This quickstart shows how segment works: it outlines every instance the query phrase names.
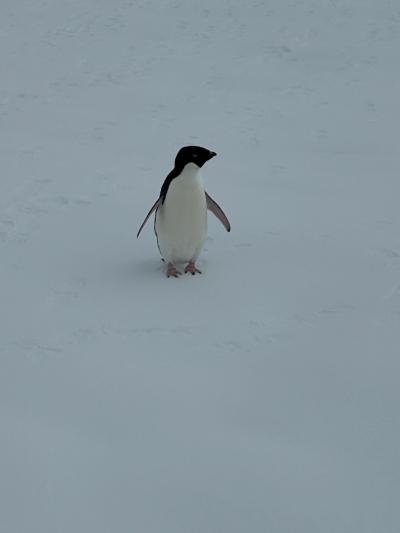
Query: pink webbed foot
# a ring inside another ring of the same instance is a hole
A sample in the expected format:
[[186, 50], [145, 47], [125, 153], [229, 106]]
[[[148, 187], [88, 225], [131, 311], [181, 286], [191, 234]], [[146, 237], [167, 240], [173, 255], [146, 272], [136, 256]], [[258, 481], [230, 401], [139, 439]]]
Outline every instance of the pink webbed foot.
[[201, 271], [198, 269], [196, 267], [194, 262], [189, 262], [187, 266], [185, 268], [184, 272], [186, 273], [190, 273], [193, 275], [195, 275], [197, 273], [201, 274]]
[[174, 264], [170, 263], [168, 263], [167, 271], [166, 274], [169, 279], [169, 277], [173, 277], [177, 278], [180, 274], [181, 276], [181, 272], [179, 272], [176, 268]]

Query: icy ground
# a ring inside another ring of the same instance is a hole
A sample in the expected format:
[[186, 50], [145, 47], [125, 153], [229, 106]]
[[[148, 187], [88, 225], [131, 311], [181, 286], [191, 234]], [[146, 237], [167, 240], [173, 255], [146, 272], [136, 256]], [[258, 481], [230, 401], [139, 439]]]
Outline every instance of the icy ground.
[[[398, 533], [400, 529], [400, 362], [400, 179], [399, 175], [400, 7], [398, 0], [158, 0], [2, 0], [0, 6], [0, 297], [0, 533]], [[201, 264], [203, 276], [165, 279], [150, 224], [136, 242], [137, 228], [156, 197], [178, 148], [188, 143], [204, 145], [220, 154], [203, 169], [207, 188], [227, 212], [233, 227], [231, 235], [210, 217], [210, 237]]]

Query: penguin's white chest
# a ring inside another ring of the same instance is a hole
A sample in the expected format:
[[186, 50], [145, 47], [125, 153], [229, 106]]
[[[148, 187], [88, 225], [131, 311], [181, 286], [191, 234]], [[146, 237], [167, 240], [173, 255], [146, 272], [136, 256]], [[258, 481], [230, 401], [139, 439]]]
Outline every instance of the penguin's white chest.
[[158, 208], [155, 221], [155, 228], [158, 244], [162, 257], [170, 263], [196, 261], [202, 249], [207, 236], [207, 205], [204, 187], [198, 166], [190, 162], [178, 177], [174, 178], [170, 184], [163, 205]]

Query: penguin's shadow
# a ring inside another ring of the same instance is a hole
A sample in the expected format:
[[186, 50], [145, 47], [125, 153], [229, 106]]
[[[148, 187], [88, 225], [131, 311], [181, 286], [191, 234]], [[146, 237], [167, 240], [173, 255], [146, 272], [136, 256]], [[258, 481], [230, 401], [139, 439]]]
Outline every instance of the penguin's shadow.
[[109, 266], [105, 275], [114, 282], [131, 285], [132, 283], [143, 282], [147, 280], [151, 281], [161, 276], [164, 265], [161, 261], [153, 258], [147, 259], [141, 259], [129, 258]]
[[165, 267], [164, 263], [159, 258], [137, 259], [134, 258], [130, 263], [130, 270], [131, 276], [137, 280], [149, 279], [149, 280], [160, 277]]
[[[137, 283], [145, 283], [148, 281], [152, 283], [156, 280], [165, 280], [166, 264], [159, 258], [146, 258], [146, 259], [131, 257], [114, 264], [107, 269], [106, 277], [116, 283], [130, 285]], [[206, 260], [203, 260], [200, 265], [200, 269], [203, 270], [206, 264]], [[184, 268], [184, 264], [181, 264], [179, 269], [182, 273]], [[183, 278], [192, 278], [192, 276], [185, 276], [184, 274]]]

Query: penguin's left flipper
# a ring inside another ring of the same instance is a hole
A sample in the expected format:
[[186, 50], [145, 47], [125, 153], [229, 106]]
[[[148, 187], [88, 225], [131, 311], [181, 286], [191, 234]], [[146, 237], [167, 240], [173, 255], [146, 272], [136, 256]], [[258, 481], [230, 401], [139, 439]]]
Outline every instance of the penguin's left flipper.
[[144, 226], [151, 215], [159, 206], [162, 202], [162, 198], [160, 197], [159, 197], [150, 210], [147, 215], [139, 229], [139, 230], [137, 234], [137, 238], [138, 238]]
[[230, 222], [229, 221], [227, 217], [219, 205], [212, 199], [210, 195], [206, 192], [205, 195], [206, 195], [207, 207], [220, 221], [228, 232], [230, 232], [231, 228]]

